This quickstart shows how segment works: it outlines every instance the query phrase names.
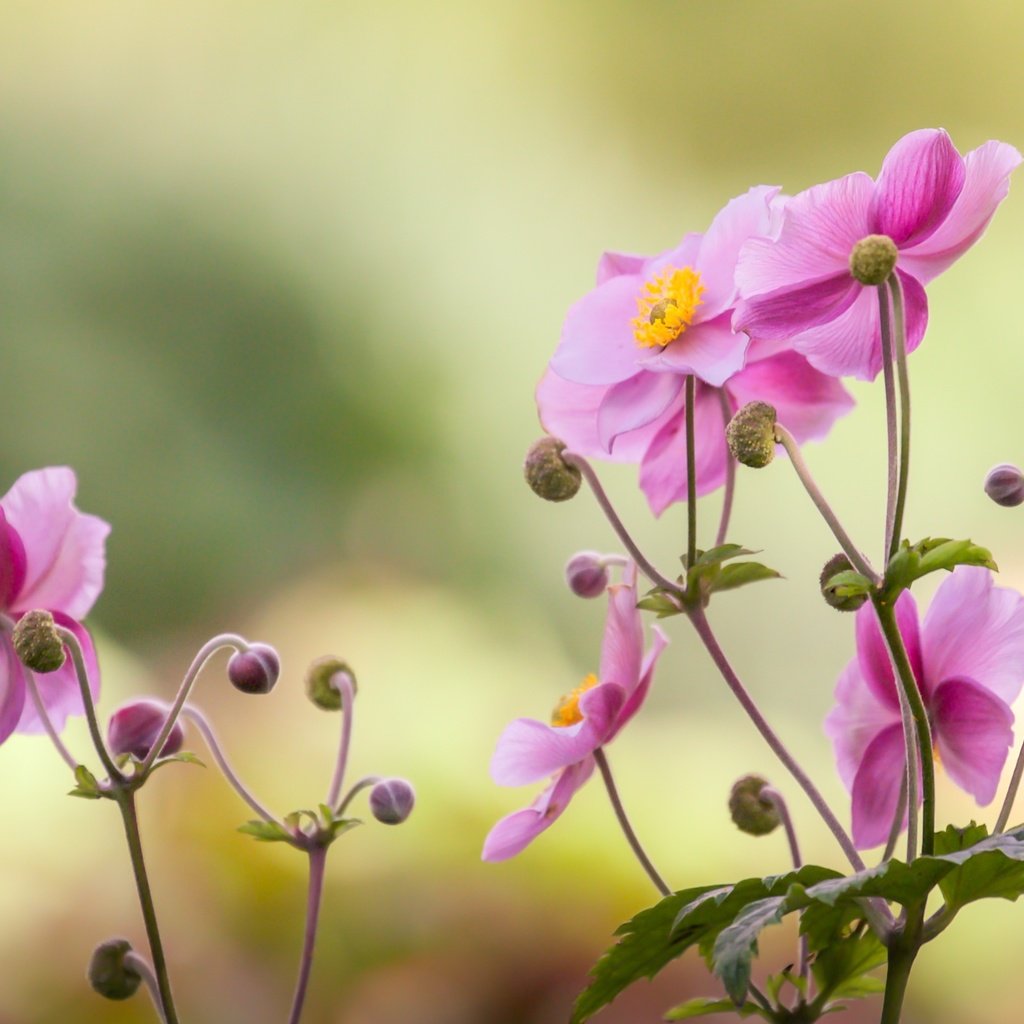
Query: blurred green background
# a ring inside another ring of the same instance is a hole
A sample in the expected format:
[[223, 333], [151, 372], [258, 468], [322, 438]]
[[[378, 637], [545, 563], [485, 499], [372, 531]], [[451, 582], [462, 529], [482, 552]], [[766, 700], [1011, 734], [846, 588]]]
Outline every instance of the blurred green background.
[[[565, 592], [560, 568], [577, 548], [614, 549], [614, 537], [590, 500], [546, 507], [522, 486], [519, 463], [538, 430], [532, 396], [569, 304], [588, 288], [602, 248], [655, 252], [706, 226], [725, 200], [759, 182], [794, 191], [859, 168], [874, 174], [890, 144], [912, 128], [944, 125], [963, 152], [993, 137], [1024, 144], [1024, 10], [1019, 3], [610, 0], [352, 3], [180, 0], [174, 3], [0, 3], [1, 492], [26, 468], [66, 462], [79, 472], [79, 506], [112, 522], [106, 589], [91, 619], [104, 667], [104, 711], [141, 692], [169, 697], [198, 645], [225, 628], [277, 645], [286, 673], [271, 697], [247, 700], [225, 685], [219, 660], [196, 692], [245, 778], [280, 812], [320, 800], [329, 777], [338, 726], [301, 697], [304, 664], [329, 651], [349, 659], [361, 680], [352, 770], [410, 776], [420, 795], [414, 818], [393, 832], [374, 823], [345, 837], [333, 854], [307, 1024], [557, 1024], [616, 924], [653, 899], [596, 785], [581, 794], [561, 823], [513, 863], [481, 865], [479, 846], [492, 821], [533, 797], [492, 785], [486, 765], [499, 730], [516, 715], [541, 715], [595, 665], [604, 607]], [[142, 799], [145, 834], [183, 1019], [268, 1024], [286, 1019], [301, 935], [305, 866], [291, 850], [255, 844], [233, 831], [248, 815], [211, 768], [162, 771]], [[1006, 584], [1024, 586], [1023, 518], [986, 501], [980, 481], [995, 461], [1024, 461], [1021, 331], [1007, 304], [1020, 294], [1024, 200], [1019, 181], [981, 244], [930, 289], [931, 329], [913, 361], [915, 452], [906, 533], [971, 536], [994, 549]], [[146, 1001], [104, 1003], [81, 978], [93, 945], [114, 934], [143, 939], [114, 808], [66, 799], [67, 773], [42, 739], [15, 737], [0, 750], [5, 839], [0, 848], [0, 1024], [150, 1022]], [[788, 794], [808, 857], [841, 866], [830, 838], [730, 699], [686, 625], [675, 620], [649, 708], [611, 751], [625, 799], [656, 862], [676, 887], [786, 868], [784, 839], [739, 836], [723, 810], [730, 781], [748, 770], [765, 772]], [[785, 466], [741, 475], [732, 538], [759, 549], [787, 578], [718, 600], [711, 615], [725, 646], [767, 713], [846, 819], [849, 807], [819, 725], [852, 647], [851, 622], [820, 603], [814, 579], [834, 546]], [[973, 908], [919, 960], [906, 1020], [995, 1024], [1018, 1021], [1024, 914], [1010, 904]], [[855, 386], [859, 407], [807, 459], [855, 537], [881, 540], [885, 453], [880, 386]], [[603, 474], [618, 507], [652, 556], [669, 567], [683, 546], [684, 509], [651, 521], [628, 466]], [[601, 1020], [647, 1022], [686, 996], [716, 992], [691, 959], [622, 999]], [[961, 821], [979, 812], [943, 779], [940, 818]], [[767, 964], [791, 962], [793, 935], [781, 929], [762, 946]], [[705, 534], [717, 522], [718, 497], [701, 503]], [[76, 723], [67, 739], [85, 759], [86, 736]], [[871, 1003], [848, 1020], [878, 1019]]]

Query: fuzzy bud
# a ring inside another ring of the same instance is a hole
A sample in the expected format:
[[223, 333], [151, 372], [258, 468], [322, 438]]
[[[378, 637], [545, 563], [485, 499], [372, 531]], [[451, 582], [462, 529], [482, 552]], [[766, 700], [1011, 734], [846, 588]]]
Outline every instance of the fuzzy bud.
[[990, 470], [985, 479], [984, 488], [987, 495], [996, 503], [1005, 507], [1013, 507], [1024, 503], [1024, 473], [1016, 466], [1009, 464], [1000, 464]]
[[582, 551], [573, 556], [568, 562], [565, 568], [566, 581], [573, 594], [583, 598], [597, 598], [604, 593], [609, 583], [609, 574], [600, 554], [592, 551]]
[[547, 436], [535, 442], [528, 451], [524, 466], [525, 479], [535, 494], [546, 500], [557, 502], [568, 500], [575, 496], [581, 486], [582, 476], [579, 469], [566, 463], [561, 456], [567, 445], [555, 438]]
[[133, 966], [125, 962], [126, 956], [133, 951], [130, 943], [124, 939], [112, 939], [101, 944], [93, 952], [87, 971], [87, 978], [92, 988], [101, 995], [112, 1000], [124, 1000], [130, 998], [137, 990], [142, 980], [141, 976]]
[[314, 661], [308, 669], [306, 679], [306, 693], [311, 702], [322, 710], [337, 711], [342, 708], [342, 693], [332, 678], [343, 671], [351, 680], [353, 695], [356, 691], [356, 681], [351, 669], [346, 663], [332, 656], [327, 656]]
[[761, 776], [751, 774], [741, 778], [733, 785], [729, 799], [729, 807], [732, 820], [741, 831], [756, 836], [766, 835], [774, 830], [781, 822], [780, 816], [773, 802], [762, 796], [762, 792], [769, 783]]
[[866, 593], [847, 595], [840, 595], [827, 586], [830, 579], [838, 573], [846, 571], [854, 571], [851, 562], [845, 554], [840, 552], [835, 555], [826, 562], [820, 574], [819, 582], [822, 595], [828, 605], [838, 610], [846, 612], [856, 611], [867, 601], [868, 597]]
[[[130, 754], [141, 761], [145, 760], [163, 727], [170, 709], [168, 705], [153, 700], [138, 700], [123, 706], [113, 713], [108, 724], [107, 739], [111, 750], [115, 755]], [[165, 757], [179, 753], [183, 745], [185, 736], [181, 722], [176, 720], [158, 756]]]
[[849, 262], [850, 272], [855, 279], [864, 285], [875, 286], [883, 284], [890, 276], [897, 262], [898, 248], [891, 238], [885, 235], [869, 235], [857, 242], [850, 253]]
[[755, 401], [746, 405], [738, 411], [726, 427], [726, 438], [729, 449], [734, 458], [742, 464], [754, 468], [762, 468], [768, 465], [774, 457], [776, 444], [775, 429], [777, 415], [775, 408], [765, 402]]
[[280, 659], [275, 649], [265, 644], [257, 643], [250, 645], [247, 649], [235, 652], [229, 660], [227, 668], [229, 680], [236, 689], [249, 694], [266, 694], [272, 690], [278, 679], [280, 672]]
[[413, 809], [415, 801], [415, 792], [409, 781], [399, 778], [391, 778], [380, 781], [372, 787], [369, 799], [369, 805], [374, 817], [383, 824], [394, 825], [400, 824], [407, 820]]
[[55, 622], [50, 612], [43, 610], [34, 610], [23, 615], [15, 625], [12, 638], [15, 651], [20, 661], [27, 667], [35, 672], [42, 674], [54, 672], [63, 665], [66, 657], [63, 643], [58, 635]]

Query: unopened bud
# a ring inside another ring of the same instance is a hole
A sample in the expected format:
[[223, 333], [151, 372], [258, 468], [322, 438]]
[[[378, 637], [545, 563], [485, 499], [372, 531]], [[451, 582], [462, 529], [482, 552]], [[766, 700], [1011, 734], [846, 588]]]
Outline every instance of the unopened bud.
[[872, 286], [880, 285], [888, 279], [896, 264], [898, 256], [898, 248], [891, 238], [885, 235], [869, 235], [857, 242], [850, 253], [849, 266], [852, 276], [862, 284]]
[[266, 644], [256, 643], [243, 650], [236, 651], [229, 660], [227, 668], [229, 680], [236, 689], [249, 694], [265, 694], [270, 692], [276, 683], [280, 673], [280, 659], [275, 649]]
[[735, 459], [742, 464], [754, 468], [764, 468], [774, 459], [776, 442], [775, 429], [777, 416], [775, 408], [763, 401], [753, 401], [738, 411], [726, 427], [726, 438], [729, 449]]
[[562, 455], [566, 447], [565, 443], [548, 435], [534, 443], [528, 452], [524, 466], [524, 473], [527, 483], [536, 494], [546, 500], [557, 502], [568, 500], [575, 496], [581, 485], [582, 477], [579, 469], [565, 462]]
[[987, 495], [996, 503], [1005, 507], [1013, 507], [1024, 503], [1024, 475], [1018, 467], [1010, 464], [1001, 464], [990, 470], [985, 479], [984, 488]]
[[733, 785], [729, 799], [729, 809], [733, 821], [741, 831], [757, 836], [768, 834], [780, 824], [781, 818], [773, 802], [761, 794], [768, 785], [767, 780], [760, 776], [752, 774], [741, 778]]
[[34, 610], [27, 613], [20, 618], [14, 627], [12, 639], [16, 654], [22, 663], [35, 672], [42, 674], [54, 672], [63, 665], [66, 657], [63, 643], [58, 634], [55, 622], [50, 612], [43, 610]]
[[565, 568], [566, 582], [573, 593], [582, 598], [595, 598], [604, 594], [609, 582], [609, 575], [601, 554], [591, 551], [584, 551], [576, 554], [568, 562]]
[[840, 611], [849, 612], [858, 610], [868, 599], [868, 593], [859, 593], [848, 595], [840, 593], [837, 589], [828, 586], [829, 581], [840, 572], [855, 571], [848, 557], [843, 553], [837, 553], [825, 563], [820, 575], [819, 582], [822, 595], [828, 605]]
[[101, 995], [112, 1000], [124, 1000], [130, 998], [137, 990], [142, 980], [141, 974], [130, 964], [125, 962], [126, 956], [133, 951], [130, 943], [124, 939], [112, 939], [99, 945], [93, 953], [87, 971], [87, 977], [92, 988]]
[[356, 682], [354, 674], [346, 663], [332, 656], [327, 656], [314, 661], [308, 669], [306, 679], [306, 693], [312, 703], [323, 710], [332, 711], [340, 710], [342, 706], [342, 692], [333, 678], [340, 673], [345, 673], [351, 682], [353, 695], [356, 691]]
[[[115, 755], [129, 754], [141, 761], [145, 760], [163, 727], [170, 709], [168, 705], [152, 700], [138, 700], [123, 706], [113, 713], [109, 721], [107, 737], [110, 748]], [[178, 753], [183, 746], [185, 733], [180, 721], [175, 722], [158, 756], [165, 757]]]
[[411, 814], [415, 801], [415, 792], [412, 786], [407, 780], [399, 778], [384, 779], [374, 785], [370, 793], [369, 804], [371, 811], [376, 819], [384, 824], [395, 825], [403, 823]]

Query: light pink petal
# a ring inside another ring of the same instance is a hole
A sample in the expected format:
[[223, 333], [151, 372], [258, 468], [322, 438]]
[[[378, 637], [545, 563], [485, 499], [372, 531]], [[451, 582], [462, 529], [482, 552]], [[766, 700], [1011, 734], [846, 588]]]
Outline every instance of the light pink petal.
[[699, 233], [688, 233], [677, 246], [658, 254], [647, 261], [644, 267], [643, 274], [645, 280], [651, 280], [663, 274], [669, 269], [682, 269], [688, 267], [695, 269], [703, 236]]
[[1013, 713], [1007, 704], [973, 679], [960, 678], [946, 680], [935, 689], [930, 705], [934, 741], [943, 766], [955, 783], [974, 797], [980, 805], [987, 805], [995, 796], [1006, 759], [1013, 740]]
[[637, 356], [644, 351], [636, 343], [632, 323], [638, 312], [637, 299], [646, 281], [640, 276], [623, 275], [611, 278], [586, 295], [570, 308], [564, 324], [560, 343], [550, 363], [551, 369], [563, 378], [580, 384], [609, 385], [632, 377], [638, 371]]
[[864, 289], [845, 269], [838, 274], [812, 282], [803, 283], [739, 300], [732, 322], [737, 330], [747, 331], [751, 336], [774, 340], [781, 340], [793, 338], [810, 329], [830, 324], [849, 310]]
[[752, 361], [728, 382], [726, 389], [737, 408], [756, 400], [767, 402], [776, 409], [779, 421], [791, 431], [798, 442], [823, 438], [837, 419], [853, 408], [854, 400], [836, 378], [815, 370], [804, 357], [793, 351], [786, 351], [758, 361]]
[[9, 524], [18, 532], [25, 547], [27, 567], [24, 584], [13, 605], [14, 610], [25, 611], [40, 608], [61, 611], [79, 620], [87, 614], [102, 589], [105, 566], [105, 542], [110, 526], [98, 517], [81, 513], [73, 504], [76, 488], [75, 474], [68, 467], [51, 467], [23, 474], [0, 502]]
[[887, 840], [896, 811], [905, 770], [905, 748], [901, 725], [893, 725], [880, 732], [866, 749], [852, 786], [852, 828], [854, 844], [861, 849], [877, 846]]
[[604, 452], [610, 454], [615, 440], [622, 435], [647, 426], [660, 417], [679, 394], [684, 382], [682, 377], [674, 374], [642, 372], [608, 388], [598, 410], [597, 417], [598, 437]]
[[[681, 408], [657, 433], [641, 463], [640, 484], [655, 515], [659, 515], [673, 502], [687, 500], [687, 466], [685, 415]], [[695, 427], [696, 479], [698, 497], [724, 485], [729, 455], [725, 440], [725, 424], [718, 390], [698, 384], [694, 412]]]
[[656, 625], [651, 628], [653, 635], [653, 641], [642, 665], [639, 685], [633, 690], [620, 712], [613, 730], [605, 741], [605, 745], [611, 742], [618, 733], [639, 710], [643, 704], [649, 691], [655, 666], [661, 653], [668, 644], [668, 639], [660, 628]]
[[483, 860], [489, 862], [499, 862], [515, 856], [558, 819], [568, 805], [572, 797], [591, 775], [595, 764], [592, 757], [582, 762], [565, 768], [538, 797], [530, 807], [513, 813], [500, 820], [492, 829], [485, 840], [482, 855]]
[[776, 186], [756, 186], [744, 194], [733, 199], [716, 215], [702, 241], [696, 263], [705, 289], [699, 315], [702, 321], [711, 320], [733, 306], [736, 294], [735, 271], [741, 247], [750, 239], [770, 235], [772, 228], [772, 202], [780, 191]]
[[[61, 668], [54, 672], [35, 676], [42, 701], [51, 721], [58, 732], [63, 730], [69, 715], [84, 715], [80, 688], [70, 654]], [[75, 634], [81, 646], [93, 701], [98, 700], [100, 689], [100, 673], [94, 646], [90, 634], [80, 623], [57, 611], [52, 611], [55, 622]], [[38, 734], [44, 731], [33, 701], [26, 695], [16, 731], [25, 734]]]
[[994, 586], [992, 572], [982, 567], [959, 566], [942, 583], [934, 597], [923, 624], [924, 668], [926, 678], [933, 687], [947, 678], [962, 677], [973, 679], [1009, 705], [1019, 695], [1024, 678], [1024, 599], [1015, 590]]
[[16, 655], [9, 634], [5, 632], [0, 632], [0, 743], [7, 739], [16, 728], [27, 699], [26, 687], [24, 676], [25, 670]]
[[863, 380], [874, 380], [881, 368], [882, 362], [877, 289], [858, 286], [859, 293], [846, 311], [829, 323], [803, 331], [792, 339], [793, 347], [805, 356], [816, 369], [833, 376], [853, 376]]
[[[860, 669], [866, 682], [878, 701], [892, 708], [898, 708], [899, 704], [890, 657], [873, 606], [869, 602], [856, 612], [856, 643]], [[926, 677], [922, 670], [921, 643], [916, 602], [910, 591], [903, 591], [896, 603], [896, 620], [918, 684]]]
[[498, 785], [517, 786], [537, 781], [583, 759], [604, 743], [626, 698], [626, 691], [614, 683], [602, 683], [583, 694], [579, 706], [585, 718], [573, 726], [555, 727], [533, 719], [521, 718], [510, 723], [499, 739], [491, 764], [491, 776]]
[[682, 375], [692, 373], [708, 384], [718, 387], [742, 367], [749, 342], [748, 335], [732, 330], [729, 316], [725, 315], [714, 321], [694, 324], [663, 349], [651, 350], [639, 357], [639, 364], [646, 369]]
[[639, 682], [643, 651], [643, 637], [641, 616], [637, 606], [637, 587], [620, 583], [608, 587], [608, 607], [604, 631], [598, 677], [601, 683], [615, 683], [623, 689], [627, 695], [633, 691]]
[[23, 589], [27, 567], [27, 561], [23, 543], [18, 533], [7, 522], [2, 506], [0, 506], [0, 611], [9, 608], [18, 593]]
[[887, 235], [898, 245], [912, 245], [930, 236], [948, 215], [963, 187], [965, 178], [964, 162], [944, 130], [925, 129], [911, 132], [896, 143], [886, 156], [877, 183], [869, 215], [872, 223], [872, 233]]
[[602, 254], [598, 264], [596, 284], [600, 285], [615, 277], [626, 275], [637, 275], [643, 273], [648, 257], [632, 254], [608, 251]]
[[967, 154], [965, 160], [966, 172], [964, 186], [944, 221], [924, 240], [900, 252], [900, 264], [923, 284], [927, 284], [946, 269], [980, 238], [999, 204], [1008, 193], [1010, 173], [1022, 162], [1021, 154], [1012, 146], [998, 141], [990, 141]]

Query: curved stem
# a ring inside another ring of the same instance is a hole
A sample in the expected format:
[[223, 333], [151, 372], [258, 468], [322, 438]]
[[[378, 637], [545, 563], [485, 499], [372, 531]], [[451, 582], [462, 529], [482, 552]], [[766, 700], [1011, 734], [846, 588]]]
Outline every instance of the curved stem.
[[637, 546], [611, 504], [593, 469], [584, 457], [565, 449], [562, 453], [563, 461], [579, 470], [587, 482], [606, 517], [633, 560], [644, 574], [656, 585], [671, 592], [679, 593], [680, 589], [679, 584], [667, 579], [649, 562]]
[[292, 1005], [287, 1024], [298, 1024], [302, 1012], [311, 971], [323, 888], [327, 848], [317, 845], [308, 850], [309, 862], [309, 878], [306, 921], [303, 946], [298, 977]]
[[855, 569], [877, 586], [881, 579], [864, 556], [858, 550], [817, 486], [803, 458], [798, 445], [788, 430], [781, 424], [777, 423], [775, 429], [776, 441], [785, 448], [795, 471], [804, 487]]
[[21, 668], [31, 700], [41, 723], [57, 752], [74, 773], [80, 762], [75, 759], [61, 739], [54, 726], [40, 694], [37, 680], [33, 671], [22, 665]]
[[[723, 501], [719, 525], [715, 542], [716, 547], [724, 545], [730, 521], [735, 491], [736, 469], [736, 461], [729, 450], [723, 430], [722, 444], [725, 448], [726, 468], [726, 476]], [[719, 394], [723, 417], [723, 426], [727, 427], [734, 414], [731, 401], [725, 389], [721, 387]]]
[[139, 974], [145, 984], [156, 1012], [161, 1024], [167, 1024], [167, 1019], [164, 1013], [160, 998], [158, 982], [152, 968], [145, 959], [133, 951], [129, 951], [124, 958], [124, 963], [129, 966]]
[[896, 809], [882, 858], [882, 862], [887, 861], [893, 856], [898, 838], [902, 831], [903, 825], [903, 817], [907, 813], [908, 777], [904, 776], [901, 782], [901, 786]]
[[894, 554], [895, 514], [899, 469], [897, 446], [897, 405], [893, 357], [893, 347], [888, 288], [884, 282], [876, 288], [879, 308], [882, 360], [886, 415], [887, 451], [887, 491], [884, 548], [884, 562]]
[[685, 412], [687, 468], [687, 569], [692, 568], [696, 562], [697, 540], [696, 478], [695, 459], [695, 413], [696, 379], [693, 373], [687, 375], [685, 385]]
[[375, 785], [382, 780], [382, 776], [370, 775], [362, 778], [355, 783], [334, 811], [335, 815], [341, 817], [344, 812], [358, 793]]
[[345, 774], [350, 744], [353, 718], [355, 691], [352, 678], [347, 672], [339, 671], [331, 678], [341, 694], [341, 706], [340, 710], [342, 717], [341, 734], [335, 767], [326, 802], [327, 806], [332, 808], [338, 803]]
[[898, 274], [894, 272], [889, 279], [889, 286], [892, 296], [895, 329], [894, 348], [900, 395], [900, 432], [899, 477], [895, 508], [892, 540], [889, 552], [890, 558], [895, 554], [900, 544], [908, 484], [910, 453], [911, 410], [909, 375], [907, 361], [905, 317], [903, 293]]
[[1024, 771], [1024, 745], [1018, 755], [1006, 794], [993, 830], [993, 834], [1001, 834], [1006, 828]]
[[672, 891], [655, 868], [640, 843], [629, 821], [619, 795], [604, 750], [599, 747], [594, 751], [593, 755], [603, 780], [619, 824], [633, 852], [656, 888], [663, 897], [671, 895]]

